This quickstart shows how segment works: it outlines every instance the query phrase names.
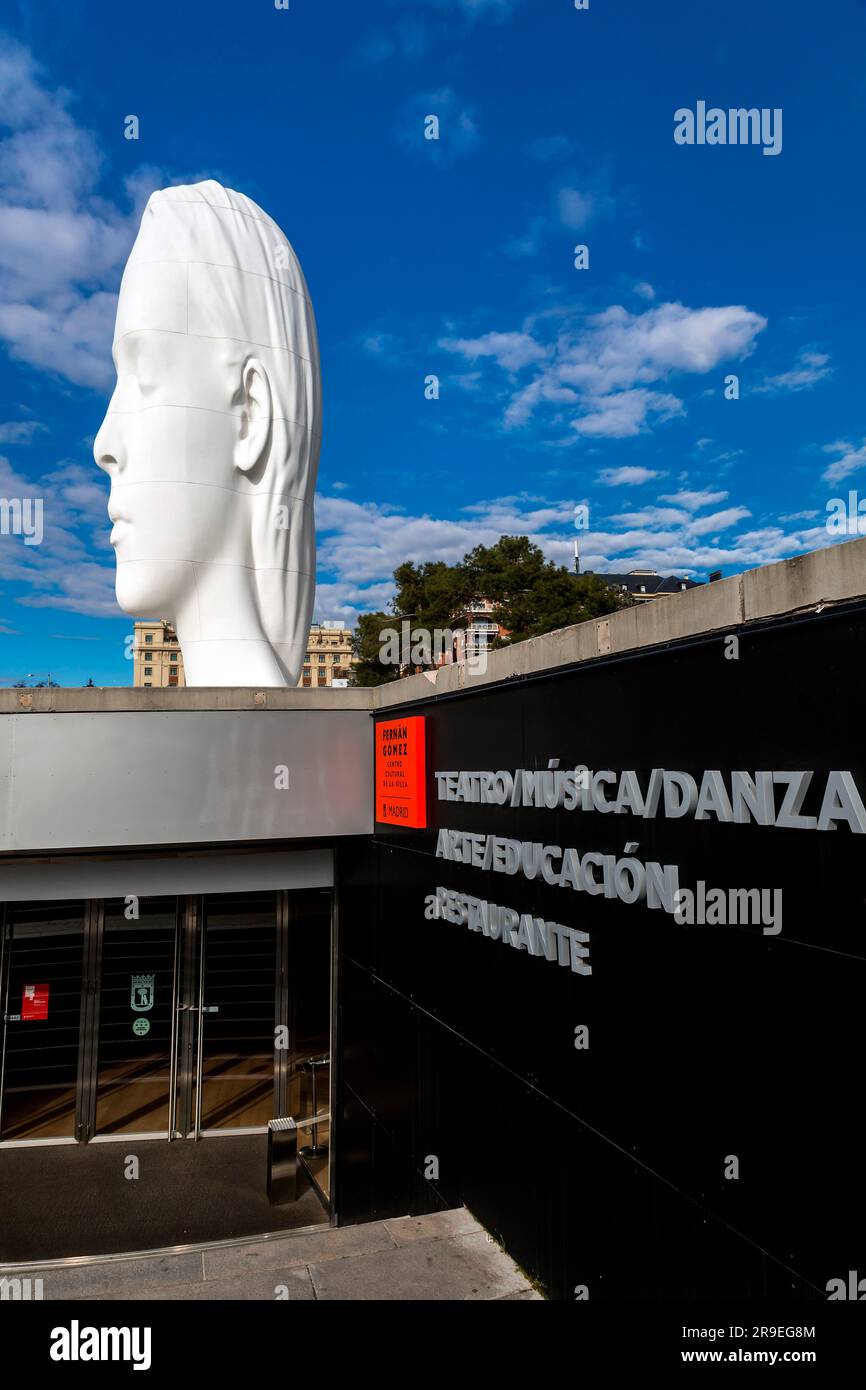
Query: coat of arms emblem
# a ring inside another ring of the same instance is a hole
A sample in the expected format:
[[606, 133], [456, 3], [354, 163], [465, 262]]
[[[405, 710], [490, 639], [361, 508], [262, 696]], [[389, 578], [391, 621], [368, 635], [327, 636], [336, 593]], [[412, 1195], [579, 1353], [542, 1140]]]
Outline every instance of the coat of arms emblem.
[[155, 974], [132, 974], [131, 979], [131, 1007], [134, 1012], [147, 1012], [153, 1007], [155, 992]]

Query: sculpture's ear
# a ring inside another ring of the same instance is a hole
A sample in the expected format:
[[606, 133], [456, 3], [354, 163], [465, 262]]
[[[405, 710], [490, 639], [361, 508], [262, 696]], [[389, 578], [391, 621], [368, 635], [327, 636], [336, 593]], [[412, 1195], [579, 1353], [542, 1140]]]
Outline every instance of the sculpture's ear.
[[239, 430], [234, 450], [234, 462], [236, 467], [245, 473], [251, 471], [267, 452], [270, 437], [272, 421], [272, 396], [267, 372], [258, 359], [251, 357], [244, 362], [241, 383], [235, 400], [240, 400]]

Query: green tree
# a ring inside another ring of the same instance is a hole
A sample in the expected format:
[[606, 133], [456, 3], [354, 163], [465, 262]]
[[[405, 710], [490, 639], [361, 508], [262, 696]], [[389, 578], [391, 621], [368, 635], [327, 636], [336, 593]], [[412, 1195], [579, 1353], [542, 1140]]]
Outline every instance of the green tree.
[[458, 564], [449, 566], [443, 561], [426, 562], [418, 566], [409, 560], [393, 571], [397, 590], [393, 606], [396, 617], [410, 619], [414, 628], [422, 628], [431, 632], [451, 628], [460, 622], [473, 595], [473, 577], [466, 568], [465, 559]]
[[358, 657], [358, 662], [352, 666], [350, 679], [353, 686], [373, 686], [383, 684], [399, 678], [401, 671], [398, 666], [382, 663], [380, 656], [384, 641], [383, 633], [395, 627], [395, 616], [377, 612], [360, 615], [352, 641], [354, 655]]
[[473, 597], [491, 599], [496, 606], [491, 617], [510, 634], [506, 640], [512, 643], [606, 614], [632, 602], [594, 574], [576, 575], [565, 567], [545, 560], [542, 550], [526, 537], [504, 536], [491, 547], [478, 546], [466, 556], [462, 564], [472, 575]]
[[[441, 561], [418, 563], [406, 561], [393, 572], [397, 588], [391, 613], [362, 614], [352, 645], [360, 662], [353, 667], [352, 684], [370, 686], [397, 679], [406, 670], [397, 663], [380, 660], [391, 633], [401, 634], [401, 623], [408, 619], [413, 633], [422, 628], [431, 634], [464, 627], [468, 608], [483, 598], [495, 604], [492, 617], [509, 634], [492, 645], [516, 642], [615, 611], [632, 601], [594, 575], [575, 575], [565, 567], [545, 560], [542, 550], [526, 536], [504, 536], [492, 546], [477, 546], [453, 566]], [[411, 668], [435, 663], [410, 662]]]

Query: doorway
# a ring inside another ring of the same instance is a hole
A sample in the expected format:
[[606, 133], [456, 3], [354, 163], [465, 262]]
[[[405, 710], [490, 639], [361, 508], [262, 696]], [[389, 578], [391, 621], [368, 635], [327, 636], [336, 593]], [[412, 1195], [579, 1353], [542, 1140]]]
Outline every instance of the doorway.
[[84, 902], [6, 905], [3, 922], [0, 997], [3, 1001], [2, 1050], [0, 1054], [0, 1145], [103, 1143], [131, 1136], [172, 1141], [263, 1134], [271, 1118], [290, 1115], [300, 1122], [321, 1114], [323, 1122], [305, 1129], [304, 1162], [326, 1202], [330, 1192], [331, 892], [320, 888], [288, 891], [95, 900]]

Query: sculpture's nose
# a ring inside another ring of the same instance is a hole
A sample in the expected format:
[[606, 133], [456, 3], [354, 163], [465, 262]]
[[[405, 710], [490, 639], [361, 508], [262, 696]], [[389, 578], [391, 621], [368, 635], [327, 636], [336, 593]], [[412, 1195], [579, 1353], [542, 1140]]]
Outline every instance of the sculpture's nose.
[[110, 407], [94, 440], [93, 452], [96, 464], [111, 476], [121, 468], [123, 464], [120, 436], [116, 418], [111, 412]]

